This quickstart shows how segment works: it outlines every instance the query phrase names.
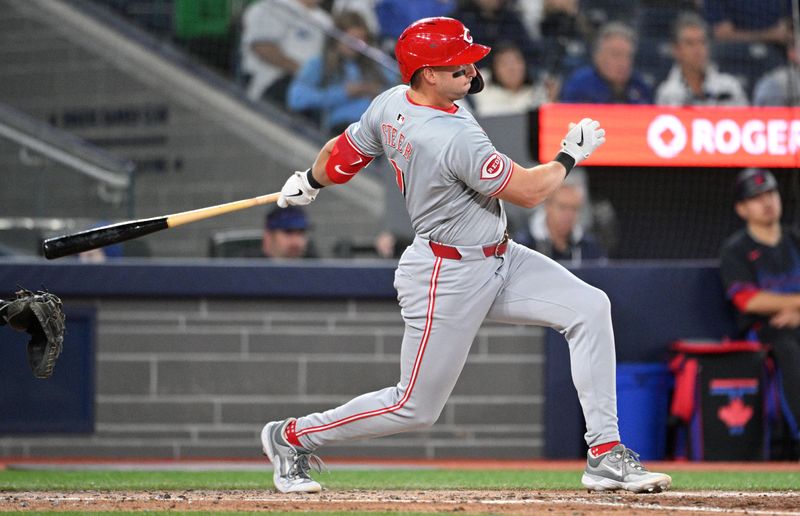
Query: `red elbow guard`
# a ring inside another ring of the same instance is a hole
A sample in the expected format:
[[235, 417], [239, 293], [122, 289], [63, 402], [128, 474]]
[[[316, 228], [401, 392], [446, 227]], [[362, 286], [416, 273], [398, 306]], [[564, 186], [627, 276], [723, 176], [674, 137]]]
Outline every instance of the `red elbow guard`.
[[355, 146], [350, 140], [346, 132], [339, 136], [334, 145], [331, 155], [326, 164], [326, 173], [330, 180], [337, 184], [341, 184], [350, 180], [359, 171], [371, 162], [374, 158], [365, 155], [358, 151]]

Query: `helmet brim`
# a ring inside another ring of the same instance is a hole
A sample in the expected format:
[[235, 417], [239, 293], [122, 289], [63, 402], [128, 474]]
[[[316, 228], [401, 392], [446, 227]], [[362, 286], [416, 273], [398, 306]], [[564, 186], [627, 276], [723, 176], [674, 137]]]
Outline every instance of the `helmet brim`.
[[490, 53], [491, 48], [487, 46], [478, 44], [471, 44], [469, 48], [450, 59], [448, 61], [445, 65], [457, 65], [476, 64]]

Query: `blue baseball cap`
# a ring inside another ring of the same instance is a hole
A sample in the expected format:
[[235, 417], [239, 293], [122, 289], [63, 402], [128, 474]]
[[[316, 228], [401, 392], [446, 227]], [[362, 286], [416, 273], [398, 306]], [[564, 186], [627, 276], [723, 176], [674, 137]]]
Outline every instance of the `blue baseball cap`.
[[265, 223], [267, 229], [276, 229], [288, 231], [295, 230], [303, 230], [308, 229], [308, 220], [302, 208], [295, 206], [290, 206], [283, 208], [276, 207], [267, 213]]

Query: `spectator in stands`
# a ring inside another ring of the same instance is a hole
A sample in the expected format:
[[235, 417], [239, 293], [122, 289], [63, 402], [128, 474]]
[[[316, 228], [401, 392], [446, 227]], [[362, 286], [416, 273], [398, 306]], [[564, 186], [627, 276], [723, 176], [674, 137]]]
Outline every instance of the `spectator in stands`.
[[309, 225], [304, 211], [300, 207], [290, 206], [286, 208], [275, 207], [266, 214], [265, 227], [262, 242], [262, 250], [264, 257], [278, 259], [306, 258], [313, 257], [307, 233]]
[[319, 6], [320, 0], [258, 0], [250, 5], [244, 13], [241, 43], [241, 70], [247, 82], [247, 95], [251, 100], [268, 99], [281, 105], [285, 103], [286, 92], [291, 79], [304, 63], [321, 52], [325, 36], [325, 32], [331, 25], [330, 15]]
[[[515, 44], [522, 52], [527, 62], [532, 65], [536, 65], [539, 59], [537, 47], [520, 20], [520, 16], [511, 6], [510, 0], [460, 0], [459, 6], [450, 16], [459, 20], [466, 26], [470, 27], [470, 31], [474, 41], [480, 41], [487, 46], [494, 47], [503, 41], [509, 41]], [[493, 60], [494, 52], [487, 56], [489, 62]]]
[[753, 97], [753, 104], [757, 106], [800, 106], [800, 55], [796, 44], [789, 44], [787, 48], [787, 65], [780, 67], [769, 72], [758, 81], [755, 87]]
[[545, 202], [543, 206], [533, 211], [529, 219], [529, 225], [514, 234], [514, 240], [555, 260], [577, 266], [583, 260], [605, 259], [607, 254], [604, 248], [597, 242], [593, 236], [584, 231], [581, 219], [585, 208], [586, 196], [585, 188], [578, 177], [569, 176], [563, 183]]
[[541, 84], [534, 85], [529, 73], [527, 64], [521, 51], [517, 46], [509, 42], [502, 42], [493, 48], [494, 57], [489, 71], [484, 73], [486, 84], [480, 95], [474, 96], [475, 114], [479, 116], [489, 116], [525, 113], [541, 104], [550, 100], [545, 87]]
[[369, 29], [370, 33], [376, 36], [380, 34], [381, 28], [377, 17], [376, 6], [379, 0], [333, 0], [331, 12], [334, 16], [347, 12], [356, 12], [362, 17]]
[[723, 42], [759, 42], [783, 45], [790, 41], [792, 34], [791, 21], [792, 11], [791, 0], [704, 0], [704, 13], [706, 20], [712, 29], [714, 39]]
[[797, 459], [797, 446], [800, 435], [798, 424], [800, 420], [800, 233], [790, 227], [781, 225], [782, 203], [776, 180], [769, 171], [761, 169], [746, 169], [738, 175], [735, 186], [735, 211], [747, 226], [733, 235], [724, 243], [721, 253], [720, 270], [726, 294], [737, 310], [739, 329], [746, 338], [770, 345], [780, 374], [783, 398], [781, 404], [793, 443], [793, 459]]
[[388, 52], [393, 50], [394, 44], [404, 29], [413, 22], [422, 18], [438, 16], [449, 16], [456, 6], [456, 0], [376, 0], [375, 8], [380, 26], [379, 38]]
[[738, 80], [731, 75], [719, 72], [714, 64], [709, 62], [709, 49], [707, 25], [701, 17], [694, 13], [684, 13], [679, 16], [674, 25], [672, 35], [672, 51], [675, 62], [667, 78], [656, 90], [656, 103], [662, 105], [678, 106], [693, 105], [726, 106], [743, 106], [748, 104], [747, 96]]
[[334, 18], [334, 25], [339, 31], [352, 38], [352, 42], [338, 40], [332, 37], [327, 38], [322, 53], [308, 61], [291, 82], [287, 98], [287, 104], [290, 110], [318, 114], [323, 126], [333, 134], [339, 134], [350, 124], [358, 120], [369, 105], [370, 101], [397, 79], [392, 72], [350, 46], [355, 42], [374, 43], [372, 35], [362, 17], [356, 12], [344, 12]]
[[593, 65], [578, 69], [568, 78], [563, 87], [560, 100], [567, 103], [608, 103], [651, 104], [653, 100], [652, 90], [633, 69], [633, 65], [636, 48], [636, 34], [630, 27], [620, 22], [610, 22], [600, 29], [594, 49]]

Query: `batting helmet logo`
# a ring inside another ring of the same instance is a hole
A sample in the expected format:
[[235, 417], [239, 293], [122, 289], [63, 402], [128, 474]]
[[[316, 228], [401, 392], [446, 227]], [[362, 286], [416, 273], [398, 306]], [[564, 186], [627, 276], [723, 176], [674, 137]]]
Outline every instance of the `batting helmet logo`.
[[452, 66], [472, 64], [476, 63], [486, 56], [490, 51], [490, 47], [474, 43], [469, 30], [459, 21], [452, 18], [442, 17], [434, 17], [418, 20], [405, 29], [398, 39], [395, 51], [401, 73], [402, 81], [408, 83], [415, 72], [422, 68], [432, 66]]

